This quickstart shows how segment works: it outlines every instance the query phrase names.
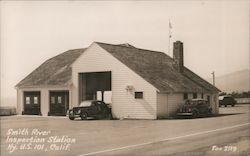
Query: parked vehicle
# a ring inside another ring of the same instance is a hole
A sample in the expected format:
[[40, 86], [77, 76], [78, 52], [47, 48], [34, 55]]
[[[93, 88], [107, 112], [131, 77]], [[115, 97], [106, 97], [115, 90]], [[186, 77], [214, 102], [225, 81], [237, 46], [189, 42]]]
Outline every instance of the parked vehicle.
[[74, 108], [69, 110], [69, 118], [70, 120], [74, 120], [75, 118], [79, 118], [79, 117], [83, 120], [88, 119], [90, 117], [96, 119], [109, 118], [110, 120], [111, 116], [111, 110], [109, 106], [105, 103], [101, 101], [93, 100], [89, 100], [91, 101], [82, 101], [78, 107], [74, 107]]
[[178, 116], [190, 116], [194, 118], [206, 115], [208, 115], [212, 114], [212, 109], [210, 105], [207, 103], [209, 102], [203, 99], [192, 99], [190, 100], [186, 100], [184, 103], [179, 109], [177, 113]]
[[219, 99], [219, 107], [223, 106], [224, 104], [224, 107], [227, 107], [227, 105], [231, 105], [231, 107], [232, 107], [236, 106], [234, 105], [238, 103], [237, 102], [232, 96], [227, 96], [229, 95], [225, 96], [220, 96]]

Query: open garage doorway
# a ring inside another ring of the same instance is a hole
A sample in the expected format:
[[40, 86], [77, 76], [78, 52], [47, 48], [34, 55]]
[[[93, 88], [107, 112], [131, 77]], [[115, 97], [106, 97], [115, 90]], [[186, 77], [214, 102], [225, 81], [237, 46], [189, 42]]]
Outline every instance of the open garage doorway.
[[106, 71], [108, 72], [95, 72], [83, 73], [79, 73], [79, 104], [81, 101], [88, 100], [98, 100], [103, 101], [106, 103], [108, 100], [108, 104], [111, 104], [111, 95], [109, 94], [112, 94], [111, 85], [111, 71]]

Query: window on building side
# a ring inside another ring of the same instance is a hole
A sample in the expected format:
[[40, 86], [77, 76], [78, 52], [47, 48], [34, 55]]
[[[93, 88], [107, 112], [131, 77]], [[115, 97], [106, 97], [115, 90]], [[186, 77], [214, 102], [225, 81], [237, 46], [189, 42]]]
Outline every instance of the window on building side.
[[207, 99], [209, 105], [210, 103], [210, 96], [208, 94]]
[[135, 99], [142, 99], [143, 97], [143, 92], [135, 92]]
[[58, 103], [61, 104], [62, 102], [62, 97], [60, 96], [58, 96]]
[[25, 100], [26, 104], [30, 104], [30, 97], [26, 97]]
[[53, 95], [51, 98], [51, 104], [55, 104], [55, 97]]
[[213, 97], [214, 104], [215, 102], [216, 104], [216, 99], [217, 99], [215, 94]]
[[36, 96], [34, 96], [34, 104], [38, 104], [38, 97]]
[[188, 93], [184, 93], [184, 100], [188, 99]]
[[197, 98], [197, 93], [193, 93], [193, 97], [194, 99]]

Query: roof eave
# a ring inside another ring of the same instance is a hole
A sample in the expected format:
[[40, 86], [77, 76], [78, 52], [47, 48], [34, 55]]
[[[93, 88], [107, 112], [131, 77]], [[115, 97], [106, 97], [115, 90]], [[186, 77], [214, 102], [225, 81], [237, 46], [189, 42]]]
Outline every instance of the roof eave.
[[63, 85], [25, 85], [15, 86], [16, 89], [29, 88], [66, 88], [70, 87], [68, 88], [72, 87], [72, 84], [67, 84]]

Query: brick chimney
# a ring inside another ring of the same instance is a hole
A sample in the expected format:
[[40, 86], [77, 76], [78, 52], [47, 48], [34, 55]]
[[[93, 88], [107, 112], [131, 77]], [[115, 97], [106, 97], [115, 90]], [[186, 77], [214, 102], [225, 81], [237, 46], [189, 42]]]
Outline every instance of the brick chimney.
[[182, 73], [184, 69], [184, 65], [183, 50], [183, 43], [180, 41], [176, 41], [175, 43], [174, 41], [173, 53], [173, 57], [175, 65], [175, 67], [176, 67], [178, 71]]

